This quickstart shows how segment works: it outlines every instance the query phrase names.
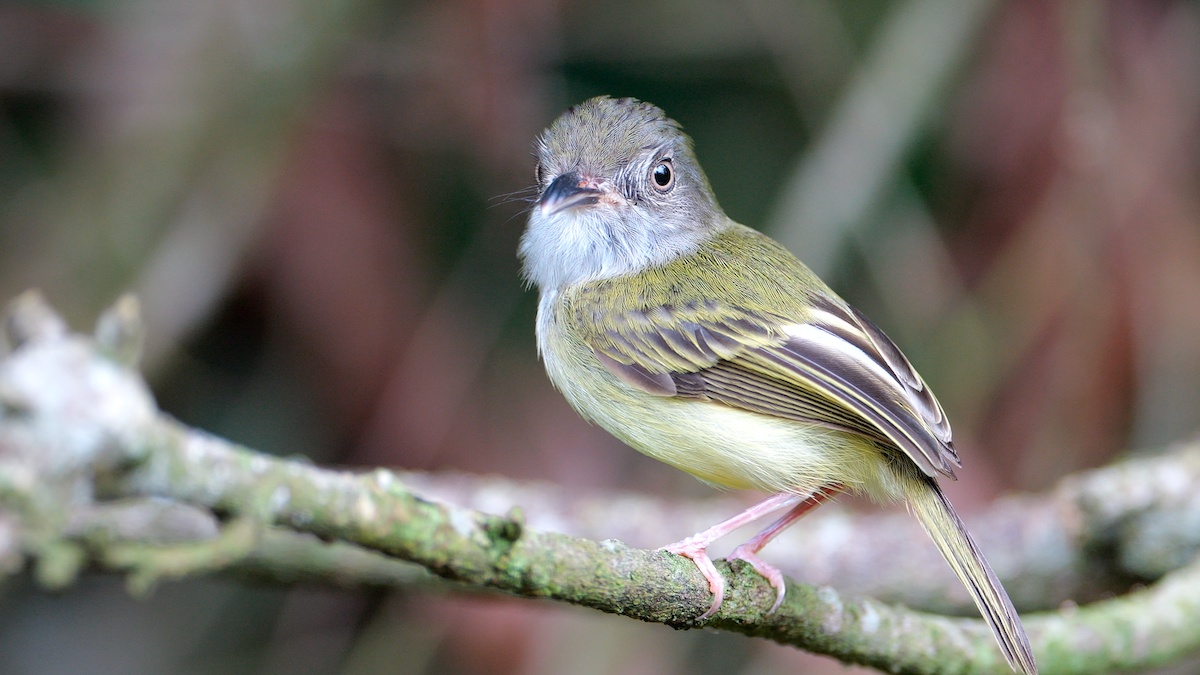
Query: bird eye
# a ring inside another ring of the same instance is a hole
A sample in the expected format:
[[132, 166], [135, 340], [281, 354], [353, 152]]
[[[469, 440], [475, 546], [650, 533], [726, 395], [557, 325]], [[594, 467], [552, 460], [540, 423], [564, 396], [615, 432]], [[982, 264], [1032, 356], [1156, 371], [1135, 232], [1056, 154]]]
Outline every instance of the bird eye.
[[674, 173], [671, 167], [671, 159], [663, 159], [658, 162], [651, 171], [651, 178], [656, 190], [663, 193], [667, 192], [673, 187], [674, 179]]

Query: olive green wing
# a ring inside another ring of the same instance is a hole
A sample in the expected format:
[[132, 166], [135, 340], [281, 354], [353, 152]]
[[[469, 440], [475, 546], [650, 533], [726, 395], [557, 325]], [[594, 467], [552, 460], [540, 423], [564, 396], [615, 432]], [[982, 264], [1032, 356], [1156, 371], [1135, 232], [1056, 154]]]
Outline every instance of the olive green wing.
[[597, 356], [607, 368], [627, 383], [658, 395], [673, 396], [679, 392], [674, 376], [704, 370], [740, 356], [749, 348], [770, 346], [780, 343], [775, 321], [751, 312], [713, 302], [680, 306], [656, 306], [645, 310], [599, 311], [596, 305], [586, 304], [578, 309], [577, 314], [588, 313], [591, 322], [576, 321]]
[[894, 343], [858, 311], [831, 298], [818, 295], [803, 322], [711, 301], [702, 305], [670, 306], [604, 311], [598, 303], [576, 307], [576, 315], [590, 318], [575, 325], [602, 364], [623, 382], [654, 395], [711, 401], [768, 415], [855, 433], [901, 448], [930, 476], [937, 472], [953, 477], [953, 466], [961, 466], [951, 443], [951, 430], [939, 403]]

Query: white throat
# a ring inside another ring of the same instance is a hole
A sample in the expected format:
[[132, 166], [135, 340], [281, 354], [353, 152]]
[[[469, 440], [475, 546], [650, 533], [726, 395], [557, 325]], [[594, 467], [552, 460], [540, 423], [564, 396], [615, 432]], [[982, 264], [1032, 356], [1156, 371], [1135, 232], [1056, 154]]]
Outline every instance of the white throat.
[[676, 226], [635, 206], [611, 207], [606, 206], [573, 208], [546, 216], [537, 206], [532, 212], [519, 249], [527, 279], [538, 286], [543, 292], [588, 281], [626, 275], [663, 264], [694, 251], [708, 236], [707, 228]]

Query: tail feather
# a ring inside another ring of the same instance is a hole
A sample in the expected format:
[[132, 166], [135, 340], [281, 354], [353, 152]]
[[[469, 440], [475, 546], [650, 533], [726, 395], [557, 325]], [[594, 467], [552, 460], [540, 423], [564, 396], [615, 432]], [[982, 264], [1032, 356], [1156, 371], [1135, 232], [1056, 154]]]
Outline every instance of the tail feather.
[[908, 497], [910, 507], [955, 573], [968, 590], [996, 638], [1010, 666], [1026, 675], [1037, 675], [1037, 666], [1021, 621], [1006, 592], [961, 520], [933, 478], [922, 476], [912, 479]]

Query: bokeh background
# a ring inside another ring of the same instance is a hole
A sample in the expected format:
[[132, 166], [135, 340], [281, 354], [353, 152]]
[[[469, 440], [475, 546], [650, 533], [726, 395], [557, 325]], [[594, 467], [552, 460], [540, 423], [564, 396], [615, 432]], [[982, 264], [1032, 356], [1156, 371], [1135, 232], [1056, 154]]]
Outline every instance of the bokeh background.
[[[1200, 422], [1200, 226], [1197, 137], [1200, 108], [1200, 7], [1195, 2], [1112, 0], [668, 0], [656, 3], [561, 0], [46, 0], [0, 3], [0, 299], [35, 285], [81, 329], [123, 290], [141, 295], [149, 327], [145, 367], [162, 407], [187, 422], [266, 451], [332, 464], [488, 473], [549, 481], [588, 493], [625, 491], [695, 499], [711, 493], [689, 477], [638, 455], [578, 419], [547, 383], [533, 349], [534, 296], [523, 287], [514, 253], [533, 179], [532, 140], [567, 105], [604, 93], [653, 101], [684, 125], [727, 213], [782, 240], [897, 340], [948, 408], [966, 469], [948, 492], [966, 514], [1005, 490], [1042, 490], [1067, 473], [1191, 436]], [[59, 597], [19, 579], [0, 589], [0, 673], [524, 674], [845, 672], [838, 663], [767, 643], [713, 632], [681, 632], [547, 603], [445, 593], [260, 587], [222, 579], [165, 584], [146, 602], [127, 598], [120, 579], [93, 574]]]

